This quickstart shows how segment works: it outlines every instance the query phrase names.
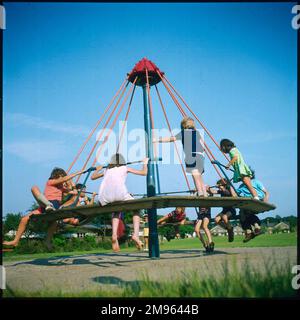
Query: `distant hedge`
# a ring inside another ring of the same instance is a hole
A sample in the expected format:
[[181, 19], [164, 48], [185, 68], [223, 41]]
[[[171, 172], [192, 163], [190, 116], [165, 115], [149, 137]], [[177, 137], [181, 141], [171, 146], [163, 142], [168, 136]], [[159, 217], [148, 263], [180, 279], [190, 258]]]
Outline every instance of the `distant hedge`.
[[[86, 251], [98, 249], [103, 249], [110, 250], [112, 247], [110, 239], [105, 239], [103, 242], [102, 239], [95, 236], [86, 235], [85, 237], [79, 238], [66, 238], [61, 235], [55, 235], [53, 241], [53, 252], [65, 252], [82, 251]], [[24, 254], [42, 253], [49, 252], [45, 244], [43, 239], [21, 239], [19, 245], [15, 248], [14, 252], [18, 254]], [[129, 242], [127, 246], [134, 246], [133, 242]]]

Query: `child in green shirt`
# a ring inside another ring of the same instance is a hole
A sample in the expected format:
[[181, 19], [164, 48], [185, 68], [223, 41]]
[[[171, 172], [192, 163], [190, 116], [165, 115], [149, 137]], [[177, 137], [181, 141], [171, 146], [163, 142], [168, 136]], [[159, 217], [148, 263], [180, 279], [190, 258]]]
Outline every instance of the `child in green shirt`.
[[241, 181], [246, 185], [254, 199], [259, 200], [258, 194], [251, 184], [252, 172], [248, 166], [245, 162], [242, 155], [235, 145], [231, 140], [227, 139], [222, 139], [220, 143], [220, 145], [222, 152], [227, 153], [229, 154], [231, 159], [229, 163], [227, 164], [226, 168], [229, 169], [232, 165], [234, 170], [233, 182], [237, 182]]

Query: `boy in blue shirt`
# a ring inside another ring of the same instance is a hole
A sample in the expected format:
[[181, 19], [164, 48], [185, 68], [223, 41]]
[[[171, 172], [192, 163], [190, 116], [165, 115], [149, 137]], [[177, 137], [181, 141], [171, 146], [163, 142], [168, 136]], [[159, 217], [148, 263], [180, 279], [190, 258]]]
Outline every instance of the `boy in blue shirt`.
[[[261, 234], [260, 220], [256, 214], [249, 210], [240, 209], [240, 219], [241, 225], [245, 233], [245, 238], [243, 241], [244, 243], [249, 241], [260, 234]], [[261, 181], [255, 179], [255, 173], [252, 169], [252, 176], [251, 183], [261, 201], [268, 202], [269, 198], [269, 192], [265, 188]], [[249, 190], [245, 184], [242, 184], [238, 187], [237, 192], [240, 197], [247, 197], [251, 198], [252, 196]], [[231, 188], [232, 195], [237, 196], [233, 189]]]

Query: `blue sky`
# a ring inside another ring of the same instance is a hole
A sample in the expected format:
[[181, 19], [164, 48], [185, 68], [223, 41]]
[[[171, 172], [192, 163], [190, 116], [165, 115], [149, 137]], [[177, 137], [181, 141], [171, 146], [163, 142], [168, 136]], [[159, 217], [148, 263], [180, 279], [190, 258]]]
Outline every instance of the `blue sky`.
[[[297, 33], [291, 26], [293, 3], [225, 3], [155, 4], [39, 3], [6, 3], [6, 29], [4, 33], [4, 60], [3, 65], [4, 97], [4, 144], [3, 191], [4, 213], [26, 211], [34, 201], [29, 190], [32, 185], [38, 185], [42, 190], [53, 166], [68, 167], [85, 138], [135, 63], [145, 56], [157, 64], [218, 141], [226, 137], [234, 141], [243, 154], [246, 162], [256, 170], [256, 174], [271, 194], [270, 202], [277, 204], [277, 209], [260, 217], [278, 214], [282, 216], [296, 214], [297, 174], [296, 150], [297, 142], [296, 125]], [[161, 191], [187, 190], [179, 165], [160, 165]], [[142, 91], [138, 87], [133, 103], [128, 126], [128, 130], [142, 126]], [[178, 128], [181, 117], [160, 83], [159, 88], [167, 108], [172, 127]], [[134, 193], [145, 193], [145, 177], [128, 176], [128, 189]], [[165, 125], [157, 100], [153, 98], [155, 126], [162, 129]], [[210, 164], [206, 161], [205, 183], [214, 184], [217, 177]], [[88, 184], [88, 189], [98, 191], [99, 181]], [[84, 155], [74, 169], [79, 169], [84, 160]], [[196, 213], [190, 208], [189, 215], [193, 219]], [[216, 157], [224, 163], [224, 158], [216, 152]], [[207, 136], [206, 142], [215, 150]]]

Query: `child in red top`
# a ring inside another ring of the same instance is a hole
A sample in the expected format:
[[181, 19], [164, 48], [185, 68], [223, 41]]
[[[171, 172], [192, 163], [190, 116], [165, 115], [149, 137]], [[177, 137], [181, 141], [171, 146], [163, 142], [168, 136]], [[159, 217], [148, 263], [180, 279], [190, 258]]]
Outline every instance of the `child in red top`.
[[[73, 189], [74, 183], [70, 180], [83, 172], [82, 171], [69, 175], [61, 168], [54, 168], [51, 174], [49, 179], [46, 184], [44, 194], [41, 193], [38, 187], [34, 186], [31, 190], [33, 195], [41, 207], [31, 212], [22, 218], [19, 225], [16, 235], [14, 240], [10, 241], [4, 241], [3, 245], [16, 247], [18, 244], [24, 232], [29, 221], [31, 215], [44, 213], [46, 209], [49, 210], [54, 210], [59, 208], [61, 204], [62, 198], [64, 193], [68, 193], [75, 192], [71, 189]], [[50, 241], [58, 223], [54, 222], [49, 227], [47, 236], [46, 241], [46, 245], [50, 248], [51, 246]]]
[[176, 209], [170, 213], [161, 218], [157, 221], [158, 225], [162, 225], [166, 223], [172, 223], [177, 224], [174, 226], [176, 234], [176, 238], [178, 239], [180, 238], [179, 229], [179, 225], [183, 225], [184, 224], [186, 220], [185, 207], [176, 207]]

